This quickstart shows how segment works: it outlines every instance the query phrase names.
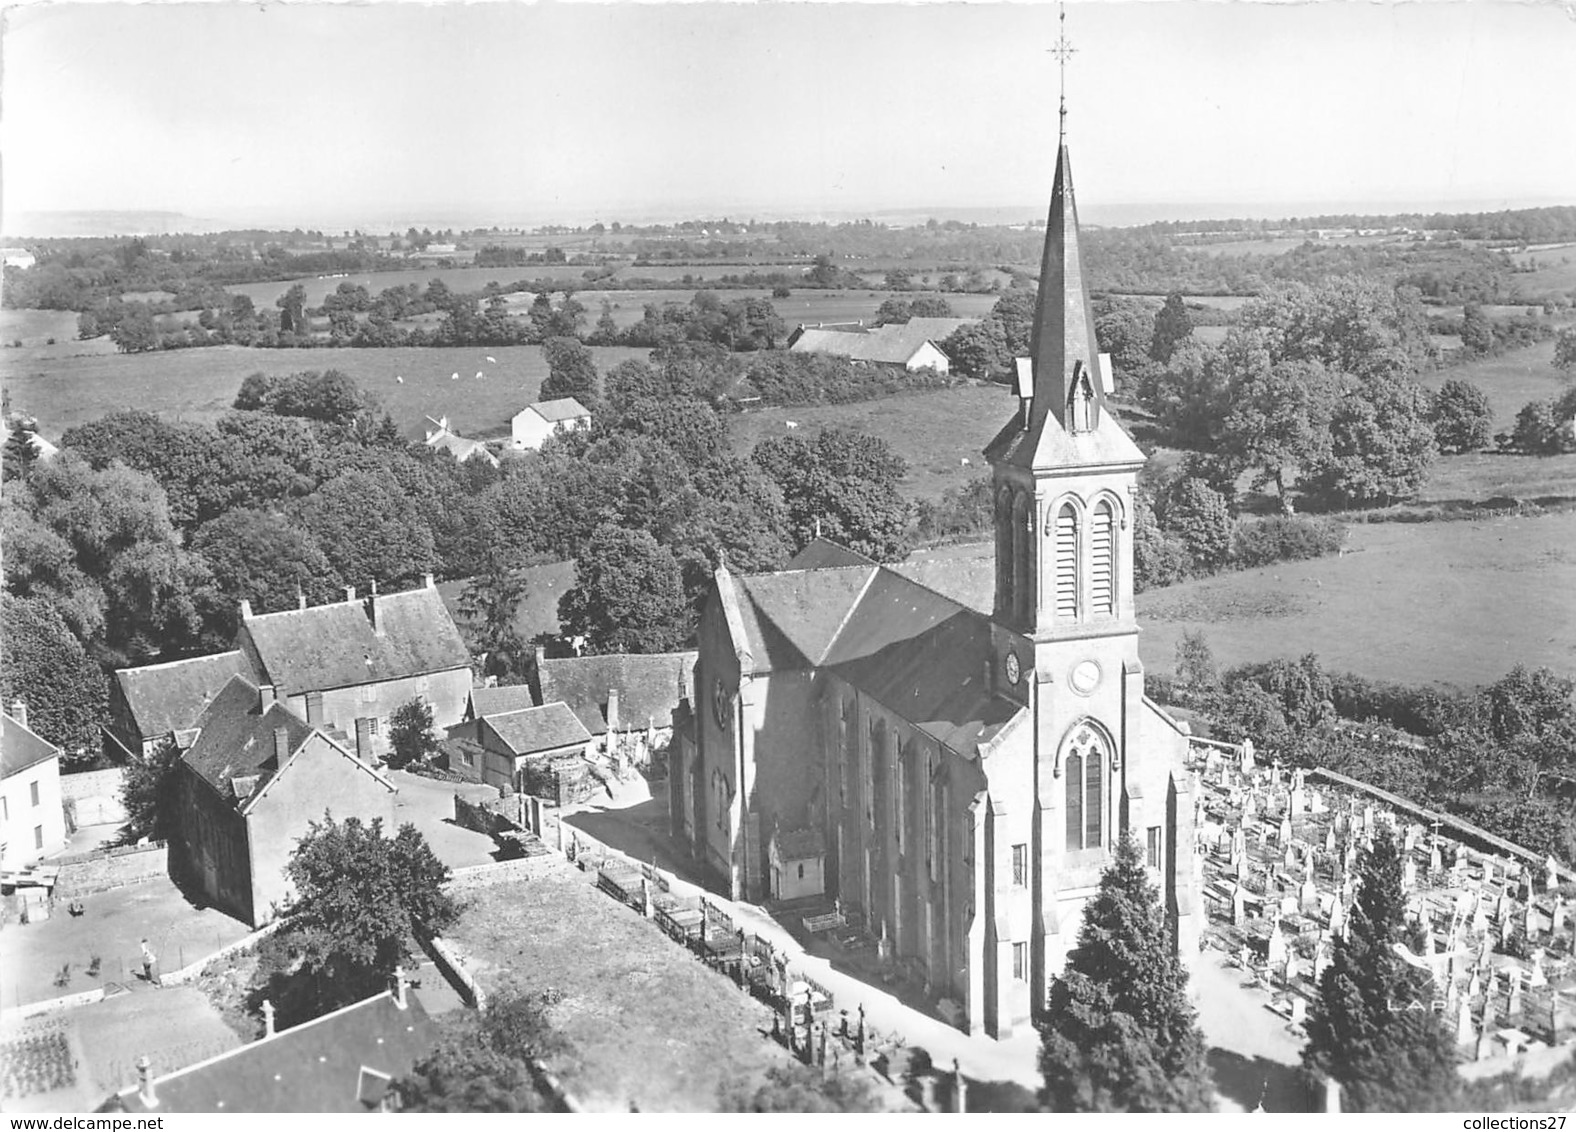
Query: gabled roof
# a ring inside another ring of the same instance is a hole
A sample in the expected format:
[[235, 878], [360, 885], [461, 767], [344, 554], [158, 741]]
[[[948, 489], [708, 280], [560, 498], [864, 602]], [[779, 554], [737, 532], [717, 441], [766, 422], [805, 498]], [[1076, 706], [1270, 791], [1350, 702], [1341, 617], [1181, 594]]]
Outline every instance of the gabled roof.
[[536, 706], [529, 685], [521, 684], [492, 687], [472, 688], [469, 694], [468, 718], [475, 719], [526, 709]]
[[589, 743], [592, 735], [568, 706], [560, 701], [540, 706], [481, 717], [482, 726], [489, 730], [516, 756], [528, 756], [570, 746]]
[[1021, 709], [991, 692], [985, 673], [991, 653], [989, 617], [883, 566], [853, 566], [734, 577], [719, 574], [719, 585], [727, 585], [736, 595], [755, 672], [826, 667], [940, 742], [966, 755], [992, 736]]
[[451, 452], [459, 464], [478, 456], [496, 466], [500, 462], [487, 448], [484, 442], [461, 436], [445, 428], [440, 428], [425, 439], [425, 446]]
[[977, 321], [973, 319], [930, 319], [914, 319], [905, 324], [890, 324], [866, 330], [844, 330], [821, 328], [806, 328], [800, 332], [790, 348], [790, 352], [831, 354], [857, 360], [895, 364], [907, 364], [927, 342], [937, 345], [958, 327]]
[[257, 677], [276, 686], [281, 696], [450, 671], [470, 666], [470, 655], [435, 586], [262, 615], [243, 616], [238, 637], [254, 649], [262, 670]]
[[144, 1106], [135, 1084], [115, 1095], [108, 1106], [136, 1112], [365, 1112], [377, 1106], [377, 1089], [369, 1093], [362, 1076], [385, 1079], [405, 1077], [435, 1043], [439, 1029], [410, 990], [402, 1010], [389, 991], [207, 1060], [153, 1079], [156, 1106]]
[[242, 651], [232, 651], [184, 660], [117, 670], [114, 676], [141, 736], [151, 738], [192, 727], [205, 707], [233, 675], [251, 675], [251, 669]]
[[988, 617], [994, 606], [995, 562], [992, 547], [987, 543], [977, 555], [962, 556], [952, 555], [923, 558], [911, 558], [890, 567], [893, 571], [966, 607]]
[[609, 689], [618, 688], [620, 730], [641, 730], [649, 725], [670, 727], [673, 709], [690, 695], [696, 651], [656, 654], [619, 654], [542, 660], [538, 665], [540, 690], [544, 703], [560, 701], [568, 705], [592, 735], [604, 734], [608, 730], [606, 712]]
[[849, 566], [867, 566], [876, 564], [874, 560], [828, 539], [816, 537], [789, 560], [785, 569], [794, 570]]
[[[233, 780], [274, 774], [280, 769], [275, 740], [275, 732], [283, 728], [286, 735], [286, 753], [293, 753], [314, 730], [281, 702], [273, 702], [266, 712], [261, 710], [259, 687], [243, 676], [233, 676], [197, 720], [197, 740], [183, 753], [181, 758], [225, 797], [236, 797]], [[252, 790], [238, 796], [249, 796]]]
[[0, 778], [8, 778], [59, 755], [59, 749], [37, 735], [7, 713], [0, 712]]
[[1040, 469], [1071, 468], [1085, 469], [1134, 466], [1144, 463], [1146, 458], [1109, 411], [1099, 413], [1090, 432], [1070, 433], [1055, 416], [1048, 414], [1041, 418], [1036, 408], [1035, 416], [1039, 423], [1025, 430], [1017, 417], [1010, 419], [983, 451], [990, 462], [1003, 461]]
[[590, 411], [576, 399], [571, 397], [538, 402], [527, 407], [523, 412], [533, 412], [549, 423], [553, 423], [590, 416]]

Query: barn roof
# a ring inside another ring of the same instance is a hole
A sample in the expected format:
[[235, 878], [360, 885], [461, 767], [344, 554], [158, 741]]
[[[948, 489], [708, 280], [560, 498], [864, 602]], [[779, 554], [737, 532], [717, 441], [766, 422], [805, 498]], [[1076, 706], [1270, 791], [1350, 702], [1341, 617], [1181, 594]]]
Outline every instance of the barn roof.
[[525, 756], [589, 742], [592, 736], [569, 706], [561, 702], [552, 702], [542, 706], [483, 716], [482, 721], [515, 756]]
[[538, 402], [531, 405], [526, 411], [533, 411], [548, 422], [557, 422], [590, 416], [590, 411], [576, 399], [571, 397]]
[[0, 712], [0, 778], [8, 778], [59, 755], [59, 749], [37, 735], [9, 714]]
[[234, 675], [251, 675], [250, 667], [241, 650], [232, 651], [184, 660], [117, 670], [115, 680], [129, 708], [138, 731], [144, 739], [192, 727], [204, 708]]
[[472, 688], [469, 694], [468, 718], [475, 719], [522, 710], [536, 706], [529, 685], [521, 684], [490, 687]]
[[133, 1111], [184, 1112], [363, 1112], [375, 1110], [387, 1090], [388, 1080], [406, 1076], [435, 1043], [438, 1029], [413, 992], [407, 989], [404, 1009], [395, 1002], [392, 992], [386, 992], [153, 1080], [156, 1106], [144, 1106], [136, 1085], [119, 1092], [106, 1107]]
[[620, 730], [644, 729], [649, 723], [661, 727], [669, 726], [673, 710], [690, 695], [696, 651], [655, 654], [621, 654], [540, 660], [538, 665], [540, 690], [544, 704], [559, 701], [567, 704], [593, 736], [608, 731], [607, 710], [609, 689], [618, 689]]
[[263, 670], [258, 675], [287, 695], [431, 674], [470, 666], [470, 655], [435, 586], [429, 585], [413, 590], [242, 618], [240, 634], [254, 649]]
[[790, 348], [790, 352], [831, 354], [857, 360], [906, 365], [927, 342], [937, 345], [960, 327], [979, 320], [972, 319], [921, 318], [902, 324], [889, 324], [869, 329], [854, 329], [804, 328]]
[[285, 753], [294, 752], [314, 730], [282, 703], [276, 701], [263, 711], [258, 686], [243, 676], [233, 676], [197, 720], [198, 735], [181, 759], [222, 794], [229, 797], [233, 780], [275, 773], [280, 769], [275, 734], [282, 729], [285, 733]]

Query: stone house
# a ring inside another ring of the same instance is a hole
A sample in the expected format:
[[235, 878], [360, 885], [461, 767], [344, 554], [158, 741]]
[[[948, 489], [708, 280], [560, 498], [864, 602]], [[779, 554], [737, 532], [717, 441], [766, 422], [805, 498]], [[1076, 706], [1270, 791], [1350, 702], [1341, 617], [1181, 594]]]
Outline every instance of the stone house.
[[49, 856], [63, 851], [66, 834], [60, 779], [60, 749], [29, 730], [26, 703], [17, 699], [8, 713], [0, 711], [0, 872], [8, 873], [24, 869]]
[[494, 785], [506, 794], [527, 792], [527, 773], [530, 764], [568, 759], [581, 760], [592, 737], [574, 713], [563, 703], [550, 704], [477, 716], [447, 729], [451, 745], [450, 768], [468, 779]]
[[511, 443], [515, 450], [537, 450], [552, 435], [590, 427], [591, 419], [590, 411], [574, 398], [562, 398], [532, 404], [514, 416], [511, 422]]
[[207, 656], [117, 670], [109, 686], [109, 724], [106, 729], [113, 757], [128, 755], [147, 757], [163, 739], [192, 728], [202, 711], [232, 676], [253, 674], [244, 654], [239, 649]]
[[652, 752], [666, 749], [671, 737], [675, 710], [691, 697], [696, 651], [650, 654], [618, 654], [548, 659], [539, 648], [537, 655], [539, 703], [565, 702], [594, 738], [593, 750], [613, 754], [640, 768], [649, 768]]

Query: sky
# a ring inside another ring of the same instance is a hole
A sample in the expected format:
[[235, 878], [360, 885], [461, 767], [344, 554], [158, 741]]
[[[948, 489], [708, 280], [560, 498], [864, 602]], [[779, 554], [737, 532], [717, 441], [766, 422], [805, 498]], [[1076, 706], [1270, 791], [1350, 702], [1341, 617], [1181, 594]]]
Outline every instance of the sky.
[[[1054, 167], [1058, 107], [1057, 8], [1049, 3], [497, 3], [10, 4], [0, 42], [0, 231], [26, 234], [30, 213], [93, 210], [162, 210], [212, 223], [366, 228], [663, 219], [697, 216], [840, 216], [1007, 207], [1042, 213]], [[1499, 0], [1311, 3], [1089, 0], [1067, 4], [1069, 141], [1084, 215], [1289, 215], [1326, 211], [1470, 210], [1576, 202], [1576, 7]]]

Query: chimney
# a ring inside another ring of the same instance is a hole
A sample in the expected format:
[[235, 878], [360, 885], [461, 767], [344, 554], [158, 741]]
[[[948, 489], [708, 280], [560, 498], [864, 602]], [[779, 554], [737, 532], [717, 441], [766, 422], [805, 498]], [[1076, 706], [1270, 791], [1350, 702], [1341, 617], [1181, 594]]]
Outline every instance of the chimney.
[[371, 739], [371, 728], [372, 720], [369, 716], [355, 719], [355, 746], [357, 758], [370, 765], [374, 760]]
[[393, 971], [393, 980], [392, 993], [393, 1001], [398, 1009], [403, 1010], [407, 1009], [406, 982], [402, 965], [396, 964]]
[[264, 999], [261, 1006], [264, 1022], [264, 1038], [271, 1037], [275, 1035], [275, 1009], [270, 1000]]
[[305, 610], [307, 607], [307, 597], [299, 587], [297, 590], [297, 604], [298, 610]]
[[274, 731], [274, 751], [276, 761], [282, 765], [289, 753], [289, 732], [287, 727], [276, 727]]
[[607, 725], [609, 733], [617, 732], [619, 728], [619, 692], [617, 688], [609, 688], [606, 710]]
[[11, 715], [22, 727], [27, 728], [28, 724], [27, 704], [23, 699], [19, 698], [12, 701], [11, 710]]
[[242, 599], [240, 602], [240, 617], [243, 619], [249, 619], [253, 617], [253, 611], [250, 603], [248, 599]]
[[377, 582], [375, 578], [371, 580], [370, 587], [370, 593], [375, 596], [378, 593]]
[[424, 589], [434, 589], [435, 585], [434, 576], [432, 572], [428, 572], [423, 574]]
[[158, 1104], [151, 1068], [151, 1062], [145, 1054], [137, 1059], [136, 1066], [138, 1073], [138, 1098], [146, 1108], [155, 1108]]
[[271, 684], [264, 684], [259, 686], [259, 714], [265, 714], [273, 706], [277, 699], [275, 686]]
[[312, 726], [320, 726], [323, 722], [323, 693], [319, 691], [308, 691], [305, 696], [306, 704], [306, 722]]
[[354, 586], [344, 586], [345, 601], [350, 602], [356, 600], [356, 591]]
[[372, 594], [366, 601], [366, 610], [368, 618], [375, 635], [380, 638], [386, 636], [386, 627], [379, 616], [379, 609], [380, 599], [374, 584]]

